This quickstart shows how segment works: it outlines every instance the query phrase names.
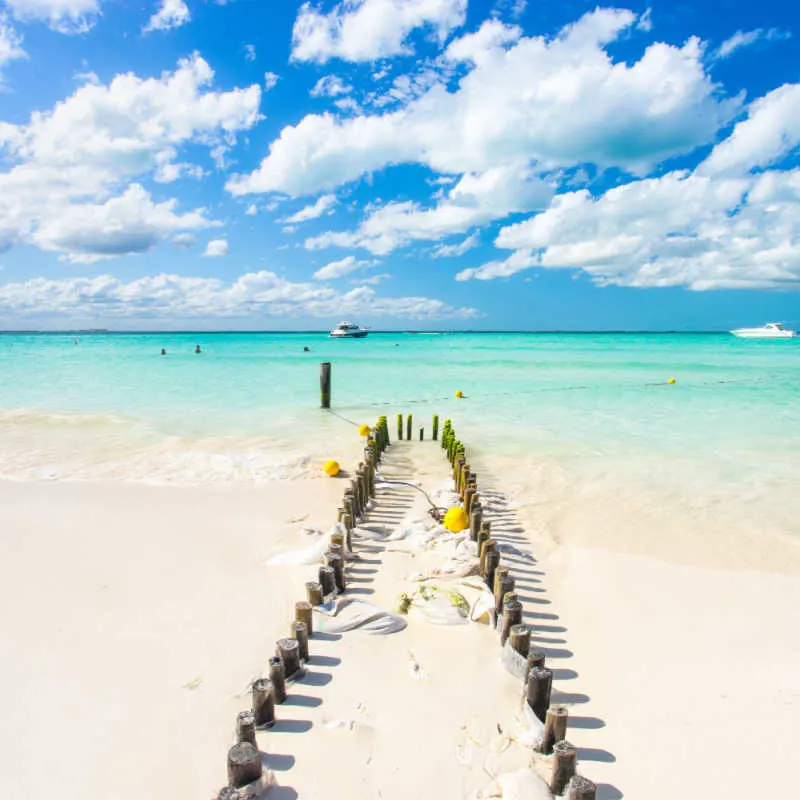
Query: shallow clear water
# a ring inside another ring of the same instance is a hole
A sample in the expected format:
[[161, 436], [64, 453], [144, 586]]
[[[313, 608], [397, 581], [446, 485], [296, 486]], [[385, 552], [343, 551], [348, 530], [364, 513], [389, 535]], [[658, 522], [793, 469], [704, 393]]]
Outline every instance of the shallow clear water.
[[662, 483], [674, 491], [751, 496], [763, 504], [779, 500], [783, 509], [800, 476], [800, 341], [746, 341], [727, 335], [555, 334], [372, 334], [367, 339], [338, 341], [321, 334], [183, 334], [1, 335], [0, 345], [0, 474], [9, 477], [104, 477], [182, 481], [254, 480], [299, 475], [315, 464], [299, 457], [326, 455], [354, 436], [347, 422], [319, 411], [319, 361], [332, 361], [334, 410], [353, 422], [371, 422], [379, 413], [389, 414], [392, 431], [396, 412], [414, 413], [414, 432], [423, 424], [429, 433], [431, 413], [452, 417], [467, 440], [488, 452], [558, 465], [589, 481], [613, 473], [618, 481]]

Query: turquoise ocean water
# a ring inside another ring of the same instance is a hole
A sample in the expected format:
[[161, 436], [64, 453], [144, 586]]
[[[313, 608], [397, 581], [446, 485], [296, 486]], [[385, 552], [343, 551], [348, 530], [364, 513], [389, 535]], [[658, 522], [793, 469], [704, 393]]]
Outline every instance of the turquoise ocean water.
[[[355, 433], [346, 421], [319, 411], [319, 361], [333, 363], [333, 409], [353, 422], [370, 422], [380, 414], [408, 413], [429, 432], [431, 413], [452, 417], [469, 440], [488, 454], [557, 465], [579, 479], [596, 480], [612, 472], [622, 481], [647, 483], [720, 497], [750, 498], [757, 503], [779, 502], [783, 510], [800, 483], [800, 341], [746, 341], [727, 334], [372, 334], [365, 340], [334, 341], [322, 334], [8, 334], [0, 336], [0, 475], [11, 478], [129, 478], [194, 483], [291, 477], [316, 468], [316, 460], [344, 447]], [[467, 397], [455, 400], [456, 389]]]

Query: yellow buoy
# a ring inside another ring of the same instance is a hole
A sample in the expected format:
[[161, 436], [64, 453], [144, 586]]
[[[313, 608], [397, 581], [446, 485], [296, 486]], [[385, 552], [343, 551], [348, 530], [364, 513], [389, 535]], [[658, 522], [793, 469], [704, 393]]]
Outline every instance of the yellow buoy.
[[443, 524], [446, 529], [452, 532], [456, 533], [460, 532], [468, 527], [469, 521], [466, 512], [461, 507], [453, 507], [448, 510], [444, 517]]
[[671, 378], [669, 378], [668, 383], [670, 384], [674, 384], [676, 383], [676, 379], [673, 377]]
[[460, 390], [459, 390], [455, 392], [455, 397], [458, 398], [463, 398], [463, 392]]
[[332, 459], [325, 462], [323, 469], [326, 474], [331, 477], [338, 475], [340, 471], [340, 467], [339, 463], [335, 460]]
[[370, 426], [366, 424], [362, 424], [359, 428], [359, 435], [363, 437], [369, 436], [371, 432]]

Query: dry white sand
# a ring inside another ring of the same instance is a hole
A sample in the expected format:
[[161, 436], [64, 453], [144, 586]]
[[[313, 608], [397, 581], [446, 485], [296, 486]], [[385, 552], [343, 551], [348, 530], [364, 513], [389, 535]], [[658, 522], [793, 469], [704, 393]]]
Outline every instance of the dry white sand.
[[[293, 603], [316, 571], [313, 567], [267, 567], [269, 555], [305, 544], [300, 524], [328, 529], [344, 487], [339, 480], [301, 480], [258, 487], [164, 488], [114, 483], [0, 483], [0, 670], [0, 796], [39, 799], [212, 797], [225, 780], [225, 759], [236, 713], [248, 706], [247, 684], [262, 672], [278, 637], [286, 633]], [[800, 651], [793, 621], [800, 598], [800, 582], [788, 561], [783, 573], [694, 566], [671, 551], [669, 559], [621, 553], [612, 539], [554, 545], [531, 521], [531, 511], [493, 496], [494, 533], [502, 545], [542, 557], [534, 570], [510, 552], [529, 621], [556, 671], [555, 699], [568, 702], [573, 721], [568, 737], [579, 747], [583, 773], [600, 783], [599, 798], [750, 797], [777, 791], [783, 770], [761, 767], [788, 764], [800, 741], [796, 723], [800, 678]], [[274, 730], [259, 734], [259, 743], [280, 785], [269, 794], [279, 798], [460, 798], [496, 787], [490, 776], [528, 763], [524, 749], [499, 735], [515, 731], [520, 683], [503, 672], [494, 633], [478, 625], [448, 628], [411, 619], [407, 630], [384, 638], [355, 632], [313, 641], [307, 681], [295, 686]], [[350, 573], [354, 593], [385, 607], [393, 606], [417, 560], [399, 552], [373, 551]], [[445, 485], [446, 464], [435, 445], [395, 447], [386, 471], [421, 476], [428, 486]], [[397, 525], [425, 514], [420, 494], [400, 489], [388, 495], [374, 524]], [[455, 757], [467, 728], [481, 743], [466, 766]], [[427, 681], [411, 679], [409, 651], [428, 673]], [[523, 485], [512, 487], [512, 500], [530, 499]]]

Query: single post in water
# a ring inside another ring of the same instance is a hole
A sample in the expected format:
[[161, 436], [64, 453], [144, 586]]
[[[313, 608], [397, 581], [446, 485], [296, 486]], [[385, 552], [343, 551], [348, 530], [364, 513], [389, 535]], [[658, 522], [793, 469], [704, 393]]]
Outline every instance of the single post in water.
[[435, 442], [438, 438], [439, 426], [439, 418], [437, 414], [434, 413], [432, 423], [432, 438]]
[[324, 410], [330, 408], [331, 398], [331, 362], [322, 362], [320, 365], [320, 380], [321, 402], [321, 406]]

